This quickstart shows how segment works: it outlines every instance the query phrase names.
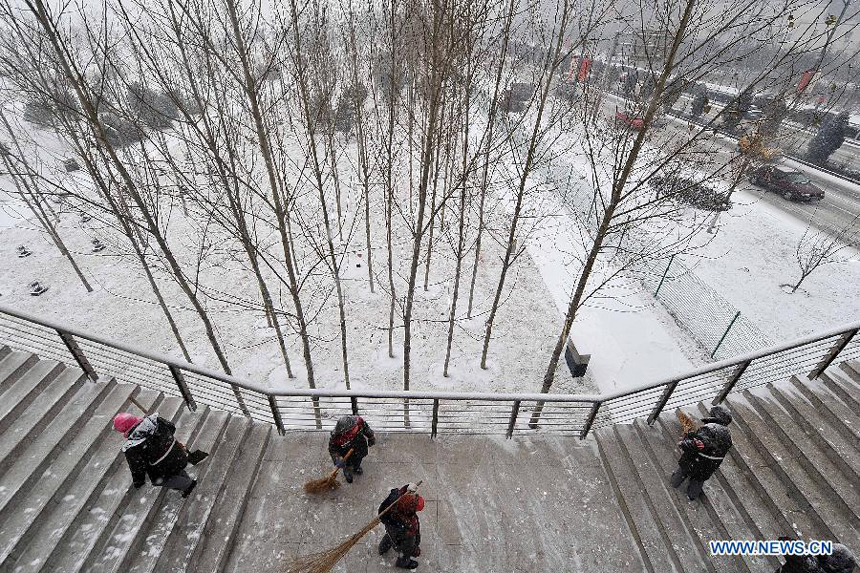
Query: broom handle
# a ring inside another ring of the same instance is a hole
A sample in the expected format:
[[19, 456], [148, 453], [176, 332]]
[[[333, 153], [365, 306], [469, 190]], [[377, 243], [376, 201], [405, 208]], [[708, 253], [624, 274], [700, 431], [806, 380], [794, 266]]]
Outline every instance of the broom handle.
[[143, 414], [147, 414], [147, 409], [142, 406], [134, 397], [130, 396], [129, 395], [128, 399], [131, 403], [135, 405], [138, 409], [140, 409]]
[[[343, 460], [344, 464], [349, 458], [355, 449], [351, 448], [344, 457]], [[330, 475], [330, 479], [334, 479], [340, 469], [339, 467], [335, 467], [335, 468]]]

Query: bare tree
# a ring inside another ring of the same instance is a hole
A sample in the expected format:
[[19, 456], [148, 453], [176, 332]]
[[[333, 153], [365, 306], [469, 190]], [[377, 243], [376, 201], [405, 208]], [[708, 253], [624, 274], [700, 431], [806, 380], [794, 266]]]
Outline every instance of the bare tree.
[[794, 294], [809, 276], [818, 269], [831, 264], [844, 262], [846, 258], [843, 254], [846, 250], [850, 250], [852, 244], [856, 244], [860, 234], [860, 215], [857, 215], [847, 224], [832, 234], [828, 231], [817, 228], [810, 222], [799, 240], [795, 250], [795, 258], [800, 274], [795, 284], [784, 284], [780, 286], [791, 288], [789, 293]]

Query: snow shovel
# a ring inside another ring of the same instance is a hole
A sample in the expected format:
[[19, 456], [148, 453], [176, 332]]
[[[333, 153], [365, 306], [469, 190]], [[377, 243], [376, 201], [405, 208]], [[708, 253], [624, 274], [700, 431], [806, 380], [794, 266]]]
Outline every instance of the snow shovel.
[[[341, 468], [337, 466], [328, 476], [305, 483], [304, 488], [306, 493], [315, 494], [321, 493], [329, 490], [336, 489], [341, 486], [337, 479], [337, 474]], [[343, 459], [344, 465], [353, 452], [351, 448]]]

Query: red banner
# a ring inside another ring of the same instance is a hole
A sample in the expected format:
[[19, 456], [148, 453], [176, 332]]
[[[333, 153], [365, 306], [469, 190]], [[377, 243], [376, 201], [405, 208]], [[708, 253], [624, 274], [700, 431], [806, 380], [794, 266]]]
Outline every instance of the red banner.
[[584, 57], [580, 60], [578, 73], [577, 77], [577, 81], [582, 82], [586, 80], [591, 62], [591, 58]]

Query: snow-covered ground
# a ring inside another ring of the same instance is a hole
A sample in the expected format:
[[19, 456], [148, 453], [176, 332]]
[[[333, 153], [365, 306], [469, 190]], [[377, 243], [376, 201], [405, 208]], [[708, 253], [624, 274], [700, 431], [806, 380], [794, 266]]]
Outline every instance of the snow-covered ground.
[[719, 231], [710, 243], [699, 252], [697, 257], [685, 257], [684, 262], [693, 267], [696, 273], [752, 320], [774, 341], [790, 339], [860, 319], [860, 252], [848, 247], [838, 255], [839, 262], [821, 267], [808, 277], [796, 293], [790, 294], [782, 285], [796, 283], [800, 273], [795, 257], [796, 247], [807, 227], [805, 223], [760, 199], [762, 190], [751, 187], [735, 193], [733, 208], [719, 218]]

